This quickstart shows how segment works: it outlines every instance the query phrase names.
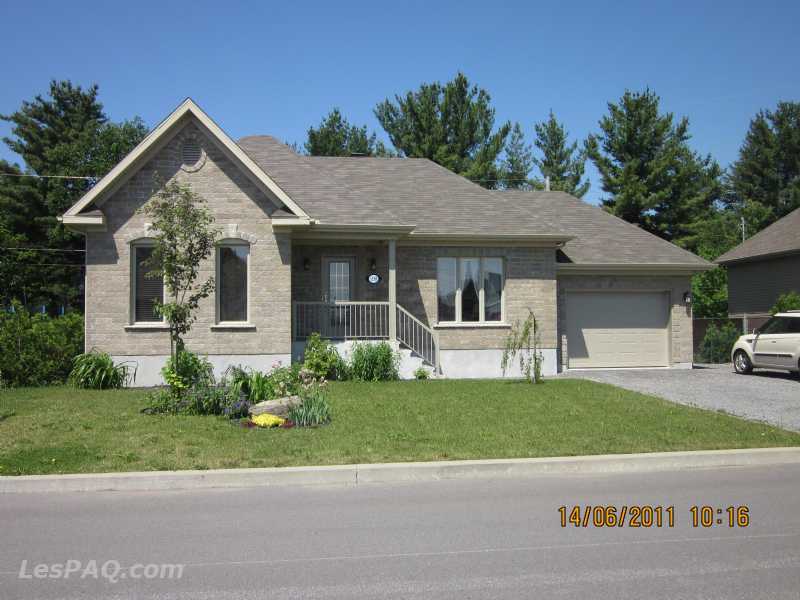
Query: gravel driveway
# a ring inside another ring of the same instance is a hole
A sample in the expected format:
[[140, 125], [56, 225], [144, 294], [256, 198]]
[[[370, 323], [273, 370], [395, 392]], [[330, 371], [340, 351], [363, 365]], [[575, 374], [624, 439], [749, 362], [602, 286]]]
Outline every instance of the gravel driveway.
[[730, 365], [703, 365], [690, 370], [613, 370], [571, 371], [560, 376], [571, 378], [582, 378], [611, 384], [627, 389], [654, 395], [678, 403], [714, 410], [720, 410], [752, 420], [763, 421], [787, 429], [800, 431], [800, 381], [797, 374], [773, 371], [756, 371], [751, 375], [745, 376], [735, 375]]

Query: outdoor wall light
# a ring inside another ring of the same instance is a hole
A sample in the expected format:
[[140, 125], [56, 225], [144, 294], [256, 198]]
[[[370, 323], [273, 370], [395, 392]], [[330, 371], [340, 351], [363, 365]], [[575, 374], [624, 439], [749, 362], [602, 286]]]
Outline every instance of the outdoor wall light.
[[377, 267], [376, 259], [372, 258], [370, 264], [370, 269], [371, 271], [375, 271]]
[[692, 301], [691, 293], [687, 291], [687, 292], [684, 293], [683, 298], [685, 304], [690, 305]]
[[304, 258], [303, 261], [303, 270], [305, 271], [309, 271], [311, 266], [311, 263], [309, 258]]

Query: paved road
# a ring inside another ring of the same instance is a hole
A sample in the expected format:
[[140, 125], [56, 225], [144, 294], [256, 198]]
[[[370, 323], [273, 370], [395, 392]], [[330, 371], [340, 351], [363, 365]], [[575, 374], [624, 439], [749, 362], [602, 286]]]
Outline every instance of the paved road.
[[615, 385], [632, 390], [659, 396], [671, 401], [714, 410], [722, 410], [748, 419], [766, 422], [787, 429], [800, 431], [800, 382], [797, 375], [785, 372], [758, 370], [751, 375], [741, 376], [734, 373], [730, 365], [711, 365], [690, 369], [599, 370], [571, 371], [559, 377], [584, 378]]
[[[452, 599], [479, 598], [674, 599], [797, 598], [800, 587], [800, 515], [797, 492], [800, 487], [800, 466], [707, 470], [670, 473], [595, 476], [548, 476], [516, 480], [448, 481], [419, 484], [367, 485], [352, 487], [247, 489], [149, 493], [109, 493], [30, 495], [0, 496], [0, 598], [162, 598], [167, 599], [332, 598]], [[576, 504], [658, 504], [675, 506], [675, 528], [562, 529], [557, 507]], [[26, 573], [31, 574], [36, 563], [62, 563], [67, 560], [119, 561], [125, 568], [135, 563], [185, 563], [181, 579], [107, 582], [93, 579], [18, 579], [21, 562], [27, 560]], [[692, 529], [688, 508], [697, 502], [723, 508], [731, 504], [750, 506], [751, 524], [747, 529]]]

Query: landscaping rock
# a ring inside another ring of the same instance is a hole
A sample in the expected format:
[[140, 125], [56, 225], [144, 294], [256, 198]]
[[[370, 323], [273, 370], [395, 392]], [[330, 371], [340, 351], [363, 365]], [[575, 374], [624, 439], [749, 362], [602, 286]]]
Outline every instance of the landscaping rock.
[[261, 402], [250, 407], [249, 411], [250, 415], [255, 416], [266, 413], [281, 417], [286, 418], [291, 407], [299, 405], [302, 402], [299, 396], [289, 396], [285, 397]]

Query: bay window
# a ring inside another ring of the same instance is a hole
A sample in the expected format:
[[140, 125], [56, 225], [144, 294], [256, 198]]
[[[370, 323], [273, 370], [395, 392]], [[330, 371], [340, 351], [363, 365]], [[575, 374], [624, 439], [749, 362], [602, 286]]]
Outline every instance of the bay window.
[[444, 257], [437, 259], [437, 317], [439, 323], [458, 322], [464, 323], [501, 322], [503, 317], [503, 288], [504, 284], [503, 263], [501, 258], [462, 257], [458, 258]]

